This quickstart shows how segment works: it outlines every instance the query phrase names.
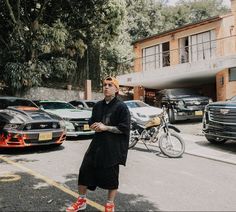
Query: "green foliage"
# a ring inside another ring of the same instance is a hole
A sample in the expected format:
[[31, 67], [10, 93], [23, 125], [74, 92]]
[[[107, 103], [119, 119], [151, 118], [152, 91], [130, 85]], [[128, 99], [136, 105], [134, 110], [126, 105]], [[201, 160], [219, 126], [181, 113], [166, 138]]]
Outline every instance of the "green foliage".
[[77, 69], [77, 65], [76, 61], [62, 57], [57, 57], [59, 58], [53, 58], [50, 60], [51, 68], [51, 72], [48, 78], [50, 78], [56, 80], [60, 80], [65, 81], [69, 83], [71, 83], [75, 74]]
[[46, 73], [48, 71], [40, 64], [18, 63], [14, 63], [10, 62], [6, 64], [3, 74], [4, 79], [7, 83], [8, 89], [10, 93], [14, 93], [21, 92], [33, 86], [39, 86], [42, 80], [42, 74]]
[[61, 22], [60, 20], [56, 20], [55, 24], [54, 22], [51, 28], [48, 24], [43, 24], [40, 28], [41, 33], [40, 36], [41, 39], [36, 40], [39, 42], [38, 45], [42, 53], [48, 53], [54, 51], [64, 51], [66, 47], [65, 45], [67, 40], [68, 40], [69, 34], [69, 33], [65, 27]]
[[0, 0], [0, 75], [3, 81], [13, 93], [20, 90], [24, 90], [34, 86], [40, 86], [44, 82], [56, 80], [70, 82], [74, 81], [82, 85], [83, 81], [88, 78], [93, 80], [95, 87], [99, 87], [100, 83], [100, 78], [106, 75], [116, 75], [129, 72], [132, 65], [132, 60], [134, 56], [131, 43], [135, 40], [149, 36], [187, 24], [211, 17], [220, 14], [224, 13], [228, 10], [222, 4], [222, 0], [180, 0], [176, 6], [169, 6], [166, 4], [167, 0], [88, 0], [70, 0], [66, 1], [44, 0], [23, 0], [19, 1], [9, 0]]

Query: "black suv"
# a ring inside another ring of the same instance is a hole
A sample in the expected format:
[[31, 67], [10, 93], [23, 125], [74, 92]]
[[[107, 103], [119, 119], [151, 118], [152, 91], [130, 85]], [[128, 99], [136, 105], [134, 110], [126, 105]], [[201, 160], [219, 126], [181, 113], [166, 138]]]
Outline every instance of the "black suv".
[[218, 102], [210, 103], [210, 104], [206, 106], [203, 119], [203, 132], [207, 140], [212, 143], [216, 143], [218, 144], [223, 143], [230, 139], [236, 140], [236, 96], [234, 96], [234, 97], [227, 101], [223, 102]]
[[200, 95], [197, 91], [190, 89], [183, 88], [179, 88], [177, 89], [165, 89], [158, 92], [157, 97], [157, 106], [161, 107], [164, 105], [168, 110], [168, 114], [170, 123], [174, 123], [178, 120], [197, 119], [202, 119], [205, 106], [210, 102], [213, 101], [208, 97]]

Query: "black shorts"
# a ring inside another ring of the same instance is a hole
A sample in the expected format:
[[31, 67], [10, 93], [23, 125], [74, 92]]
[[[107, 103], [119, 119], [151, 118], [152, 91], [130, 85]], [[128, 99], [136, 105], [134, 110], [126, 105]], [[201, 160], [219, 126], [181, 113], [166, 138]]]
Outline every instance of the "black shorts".
[[109, 190], [118, 189], [119, 183], [119, 164], [116, 165], [111, 167], [106, 168], [102, 168], [94, 167], [93, 162], [90, 160], [84, 160], [80, 168], [78, 180], [78, 185], [82, 185], [86, 186], [90, 190], [95, 190], [97, 186], [98, 187]]

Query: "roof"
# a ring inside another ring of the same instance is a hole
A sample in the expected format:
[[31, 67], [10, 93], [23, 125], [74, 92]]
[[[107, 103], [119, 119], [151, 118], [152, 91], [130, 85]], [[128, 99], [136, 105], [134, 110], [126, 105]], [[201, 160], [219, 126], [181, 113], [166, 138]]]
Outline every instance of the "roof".
[[165, 36], [170, 34], [177, 33], [177, 32], [185, 30], [186, 28], [190, 28], [196, 26], [194, 25], [198, 26], [206, 24], [213, 22], [215, 22], [222, 19], [225, 16], [215, 16], [198, 22], [195, 22], [185, 25], [169, 30], [162, 32], [158, 34], [153, 35], [145, 38], [139, 39], [133, 42], [133, 44], [134, 44], [145, 41], [145, 40], [156, 39], [156, 38]]

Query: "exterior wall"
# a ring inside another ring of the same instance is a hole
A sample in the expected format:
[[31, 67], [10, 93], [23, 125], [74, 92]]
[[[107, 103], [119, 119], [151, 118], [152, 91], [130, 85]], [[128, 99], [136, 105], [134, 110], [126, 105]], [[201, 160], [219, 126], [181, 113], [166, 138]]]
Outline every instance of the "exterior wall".
[[218, 39], [217, 44], [217, 56], [225, 56], [235, 54], [235, 39], [236, 41], [235, 33], [234, 20], [234, 16], [226, 16], [222, 19], [219, 30], [217, 30], [217, 36], [216, 38]]
[[[55, 89], [48, 88], [42, 87], [38, 87], [36, 88], [32, 88], [25, 94], [22, 97], [28, 98], [34, 100], [53, 100], [70, 101], [78, 99], [84, 99], [84, 91], [73, 90]], [[101, 99], [103, 98], [103, 94], [101, 93], [92, 92], [92, 99]]]
[[232, 97], [236, 95], [236, 81], [229, 82], [229, 71], [230, 70], [226, 69], [224, 70], [223, 70], [218, 73], [217, 72], [216, 78], [217, 96], [217, 101], [224, 101], [231, 98]]
[[236, 81], [231, 81], [233, 82], [227, 82], [226, 86], [227, 84], [226, 91], [226, 99], [230, 99], [232, 97], [236, 95]]
[[135, 58], [139, 58], [137, 59], [135, 59], [134, 64], [134, 71], [136, 72], [140, 72], [142, 69], [142, 61], [141, 63], [142, 59], [141, 61], [142, 54], [142, 50], [140, 46], [141, 45], [134, 45], [134, 50]]
[[143, 87], [137, 86], [135, 87], [134, 88], [134, 95], [133, 99], [135, 100], [139, 100], [144, 101], [145, 91], [145, 89]]

